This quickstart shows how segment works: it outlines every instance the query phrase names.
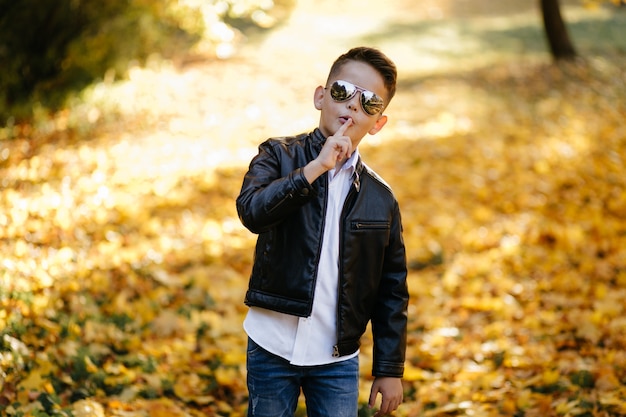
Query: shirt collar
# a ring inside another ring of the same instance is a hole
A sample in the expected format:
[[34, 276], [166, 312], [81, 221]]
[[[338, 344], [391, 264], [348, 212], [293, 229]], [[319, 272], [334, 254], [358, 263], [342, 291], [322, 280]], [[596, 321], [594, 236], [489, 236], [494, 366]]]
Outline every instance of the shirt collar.
[[[345, 161], [340, 170], [341, 171], [349, 170], [349, 178], [352, 178], [352, 176], [356, 175], [356, 169], [357, 163], [359, 159], [359, 154], [358, 149], [355, 149], [351, 156]], [[334, 178], [338, 173], [335, 168], [330, 169], [332, 170], [328, 170], [329, 178]]]
[[359, 153], [358, 148], [354, 150], [354, 151], [350, 157], [344, 164], [341, 170], [345, 169], [349, 169], [351, 172], [355, 172], [358, 159], [359, 159]]

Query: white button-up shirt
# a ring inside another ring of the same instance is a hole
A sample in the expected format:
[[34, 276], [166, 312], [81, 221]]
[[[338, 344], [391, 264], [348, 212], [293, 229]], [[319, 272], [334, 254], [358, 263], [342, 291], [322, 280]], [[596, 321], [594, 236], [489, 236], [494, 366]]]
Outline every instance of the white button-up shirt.
[[321, 254], [318, 266], [318, 272], [311, 316], [302, 318], [257, 307], [251, 307], [244, 321], [244, 328], [249, 337], [266, 350], [287, 360], [292, 364], [300, 366], [320, 365], [345, 360], [358, 355], [358, 351], [351, 355], [340, 357], [333, 357], [333, 348], [337, 341], [336, 319], [337, 313], [339, 270], [339, 241], [340, 219], [344, 203], [352, 182], [358, 158], [358, 149], [352, 155], [337, 172], [334, 168], [328, 172], [329, 182], [328, 200]]

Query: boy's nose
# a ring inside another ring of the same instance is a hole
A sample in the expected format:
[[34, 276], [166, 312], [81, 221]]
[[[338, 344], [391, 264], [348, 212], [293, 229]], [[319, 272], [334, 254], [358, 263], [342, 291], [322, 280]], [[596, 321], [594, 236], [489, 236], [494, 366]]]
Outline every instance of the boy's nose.
[[347, 105], [350, 110], [356, 110], [359, 108], [360, 94], [362, 93], [358, 92], [354, 95], [354, 96], [347, 101]]

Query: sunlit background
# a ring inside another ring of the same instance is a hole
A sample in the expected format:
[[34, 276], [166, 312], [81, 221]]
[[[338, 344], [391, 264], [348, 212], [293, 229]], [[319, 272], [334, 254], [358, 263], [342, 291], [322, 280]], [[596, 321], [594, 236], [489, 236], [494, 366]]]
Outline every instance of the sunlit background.
[[[364, 138], [361, 154], [392, 185], [401, 204], [410, 269], [411, 317], [405, 384], [407, 401], [396, 414], [403, 416], [469, 415], [588, 416], [626, 415], [626, 308], [625, 173], [626, 9], [610, 2], [562, 1], [563, 14], [582, 61], [553, 66], [536, 1], [440, 0], [426, 1], [300, 0], [277, 15], [259, 13], [254, 19], [268, 30], [247, 32], [209, 19], [207, 36], [183, 60], [154, 57], [131, 66], [125, 79], [110, 71], [53, 115], [38, 107], [30, 124], [11, 121], [0, 130], [0, 329], [0, 410], [12, 416], [72, 408], [76, 416], [210, 415], [241, 416], [245, 410], [243, 302], [255, 239], [238, 221], [233, 205], [245, 167], [264, 138], [299, 133], [315, 128], [319, 116], [313, 105], [313, 89], [324, 82], [333, 59], [354, 45], [378, 46], [399, 65], [398, 92], [387, 111], [391, 120], [378, 135]], [[371, 340], [363, 340], [362, 401], [368, 396]]]
[[[131, 68], [128, 81], [103, 82], [86, 91], [85, 101], [41, 127], [45, 130], [62, 130], [66, 127], [99, 122], [113, 108], [122, 118], [113, 149], [108, 149], [115, 164], [125, 168], [124, 175], [171, 176], [173, 170], [198, 172], [227, 160], [240, 163], [249, 159], [261, 138], [308, 130], [316, 124], [318, 116], [312, 106], [313, 89], [325, 81], [329, 64], [340, 54], [352, 46], [365, 44], [379, 47], [395, 60], [399, 69], [400, 92], [389, 110], [390, 123], [373, 141], [402, 137], [414, 139], [444, 137], [456, 132], [469, 132], [475, 123], [482, 123], [484, 96], [490, 92], [468, 86], [462, 76], [469, 71], [511, 61], [508, 71], [523, 71], [525, 67], [550, 60], [541, 25], [541, 17], [535, 2], [510, 0], [497, 3], [467, 0], [414, 2], [398, 0], [384, 3], [365, 1], [316, 1], [300, 0], [285, 20], [265, 35], [248, 39], [231, 28], [214, 25], [222, 44], [216, 49], [221, 60], [193, 62], [181, 67], [171, 62], [154, 59], [145, 67]], [[580, 1], [568, 0], [563, 8], [564, 17], [574, 30], [574, 41], [582, 50], [597, 49], [609, 38], [612, 49], [624, 48], [626, 41], [615, 10], [608, 7], [588, 8]], [[437, 86], [436, 78], [447, 77], [444, 87]], [[430, 80], [435, 80], [431, 88], [422, 88]], [[126, 118], [132, 125], [122, 127]], [[161, 159], [167, 154], [170, 164]], [[143, 124], [136, 125], [137, 115]]]

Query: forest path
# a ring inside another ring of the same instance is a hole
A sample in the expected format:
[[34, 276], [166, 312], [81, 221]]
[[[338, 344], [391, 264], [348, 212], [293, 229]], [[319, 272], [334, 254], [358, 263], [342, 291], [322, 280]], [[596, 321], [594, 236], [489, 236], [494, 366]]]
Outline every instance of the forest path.
[[[118, 168], [128, 173], [154, 178], [178, 174], [195, 174], [226, 163], [246, 164], [255, 152], [256, 145], [269, 136], [289, 135], [309, 130], [317, 124], [318, 112], [313, 108], [312, 98], [315, 87], [324, 83], [330, 65], [337, 56], [356, 44], [379, 47], [396, 62], [399, 72], [399, 90], [388, 110], [390, 121], [378, 135], [366, 138], [365, 143], [379, 143], [390, 138], [417, 139], [426, 136], [443, 136], [466, 130], [471, 121], [482, 118], [480, 102], [484, 93], [466, 82], [466, 74], [472, 70], [508, 60], [520, 64], [549, 60], [542, 38], [540, 19], [533, 3], [508, 0], [502, 2], [455, 0], [424, 0], [418, 4], [408, 0], [395, 0], [385, 3], [354, 0], [299, 0], [286, 22], [259, 37], [246, 40], [231, 58], [224, 60], [199, 60], [179, 68], [158, 64], [153, 68], [132, 70], [130, 80], [117, 88], [126, 122], [116, 123], [120, 143], [112, 152]], [[137, 125], [137, 114], [146, 119]]]

